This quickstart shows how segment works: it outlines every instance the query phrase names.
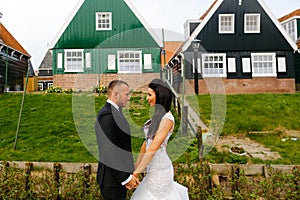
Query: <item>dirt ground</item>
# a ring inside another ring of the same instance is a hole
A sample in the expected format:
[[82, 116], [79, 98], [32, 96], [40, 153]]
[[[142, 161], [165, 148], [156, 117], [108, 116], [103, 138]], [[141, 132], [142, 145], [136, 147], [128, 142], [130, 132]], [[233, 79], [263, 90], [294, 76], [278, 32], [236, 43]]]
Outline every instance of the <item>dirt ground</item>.
[[[243, 147], [246, 152], [247, 152], [247, 156], [249, 156], [255, 158], [259, 158], [263, 160], [271, 160], [280, 158], [280, 155], [276, 152], [271, 151], [271, 150], [263, 145], [244, 136], [220, 136], [218, 141], [216, 147], [218, 151], [229, 151], [229, 150], [232, 146]], [[283, 137], [282, 140], [283, 142], [289, 139], [298, 140], [300, 139], [300, 132], [298, 131], [290, 131], [286, 133], [286, 137]]]

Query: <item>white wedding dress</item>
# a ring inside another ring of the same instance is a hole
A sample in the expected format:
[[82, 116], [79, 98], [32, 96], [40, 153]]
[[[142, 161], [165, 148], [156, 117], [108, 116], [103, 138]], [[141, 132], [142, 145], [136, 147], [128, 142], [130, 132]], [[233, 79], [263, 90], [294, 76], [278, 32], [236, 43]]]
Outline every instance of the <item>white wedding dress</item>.
[[[174, 174], [173, 166], [171, 161], [166, 152], [167, 143], [169, 139], [172, 134], [174, 125], [172, 129], [168, 134], [168, 135], [148, 166], [147, 167], [146, 175], [143, 179], [138, 187], [134, 192], [130, 200], [189, 200], [188, 193], [188, 189], [182, 185], [179, 184], [173, 180]], [[162, 117], [172, 120], [174, 123], [174, 116], [169, 112]], [[152, 139], [147, 139], [146, 144], [146, 148], [150, 148], [149, 147], [152, 142]], [[149, 126], [144, 126], [145, 135], [147, 135], [148, 130]]]

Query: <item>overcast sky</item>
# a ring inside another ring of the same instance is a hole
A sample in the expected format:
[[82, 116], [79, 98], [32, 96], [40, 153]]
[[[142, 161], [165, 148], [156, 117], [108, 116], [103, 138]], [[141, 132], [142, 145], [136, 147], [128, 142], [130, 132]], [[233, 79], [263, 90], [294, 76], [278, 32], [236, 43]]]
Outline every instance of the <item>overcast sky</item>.
[[[37, 69], [46, 53], [49, 45], [53, 40], [75, 7], [79, 0], [0, 0], [0, 11], [4, 16], [0, 19], [3, 24], [32, 57], [31, 60], [35, 69]], [[189, 19], [198, 19], [209, 7], [215, 0], [130, 0], [140, 14], [150, 26], [153, 29], [163, 29], [167, 32], [173, 32], [179, 35], [183, 36], [183, 24]], [[277, 19], [297, 9], [300, 9], [300, 0], [263, 0]]]

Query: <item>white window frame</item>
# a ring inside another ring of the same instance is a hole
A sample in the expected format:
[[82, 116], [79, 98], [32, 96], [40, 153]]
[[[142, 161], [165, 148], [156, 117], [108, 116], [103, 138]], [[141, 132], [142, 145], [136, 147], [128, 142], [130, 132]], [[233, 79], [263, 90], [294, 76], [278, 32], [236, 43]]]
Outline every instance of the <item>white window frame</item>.
[[274, 53], [251, 53], [251, 58], [252, 72], [252, 76], [255, 77], [276, 77], [276, 54]]
[[297, 25], [297, 21], [298, 20], [294, 19], [293, 20], [286, 22], [282, 24], [283, 27], [291, 38], [292, 38], [293, 41], [297, 41], [298, 37], [297, 39], [297, 31], [296, 29]]
[[45, 90], [44, 89], [44, 84], [40, 82], [38, 84], [38, 89], [41, 91]]
[[96, 12], [96, 29], [97, 31], [108, 30], [112, 30], [112, 12]]
[[231, 34], [235, 33], [235, 15], [233, 14], [219, 14], [219, 33], [222, 34]]
[[[84, 60], [84, 54], [83, 49], [66, 49], [65, 52], [65, 67], [65, 72], [83, 72]], [[70, 54], [72, 55], [69, 55]], [[80, 55], [77, 55], [78, 54]]]
[[142, 73], [142, 51], [136, 51], [132, 50], [134, 51], [118, 51], [117, 54], [118, 69], [118, 73]]
[[253, 13], [249, 14], [245, 14], [244, 17], [244, 33], [260, 33], [261, 21], [261, 17], [259, 13]]
[[53, 82], [49, 82], [48, 84], [47, 82], [47, 88], [52, 87], [53, 86]]
[[[224, 53], [216, 53], [214, 54], [202, 54], [202, 76], [205, 77], [225, 77], [227, 76], [226, 63], [226, 54]], [[222, 68], [218, 67], [222, 64]]]

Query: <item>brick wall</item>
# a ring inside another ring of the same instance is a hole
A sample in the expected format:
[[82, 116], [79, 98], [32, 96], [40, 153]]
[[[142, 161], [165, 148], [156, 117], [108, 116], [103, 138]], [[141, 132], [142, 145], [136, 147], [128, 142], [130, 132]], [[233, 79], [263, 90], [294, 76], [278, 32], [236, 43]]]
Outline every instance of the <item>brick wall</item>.
[[75, 74], [53, 75], [53, 85], [56, 86], [60, 87], [63, 89], [72, 89], [76, 91], [90, 91], [98, 85], [100, 80], [100, 85], [105, 85], [106, 87], [109, 83], [109, 82], [115, 79], [123, 80], [127, 82], [128, 82], [129, 85], [131, 90], [140, 91], [145, 91], [149, 82], [153, 79], [155, 78], [159, 78], [161, 74], [157, 73], [145, 73], [141, 74], [87, 74]]
[[[296, 90], [295, 79], [280, 79], [273, 77], [261, 77], [263, 78], [241, 79], [237, 79], [215, 78], [207, 78], [199, 80], [199, 94], [217, 93], [236, 94], [244, 94], [267, 93], [295, 93]], [[194, 81], [189, 79], [189, 84], [193, 87], [194, 85]]]

